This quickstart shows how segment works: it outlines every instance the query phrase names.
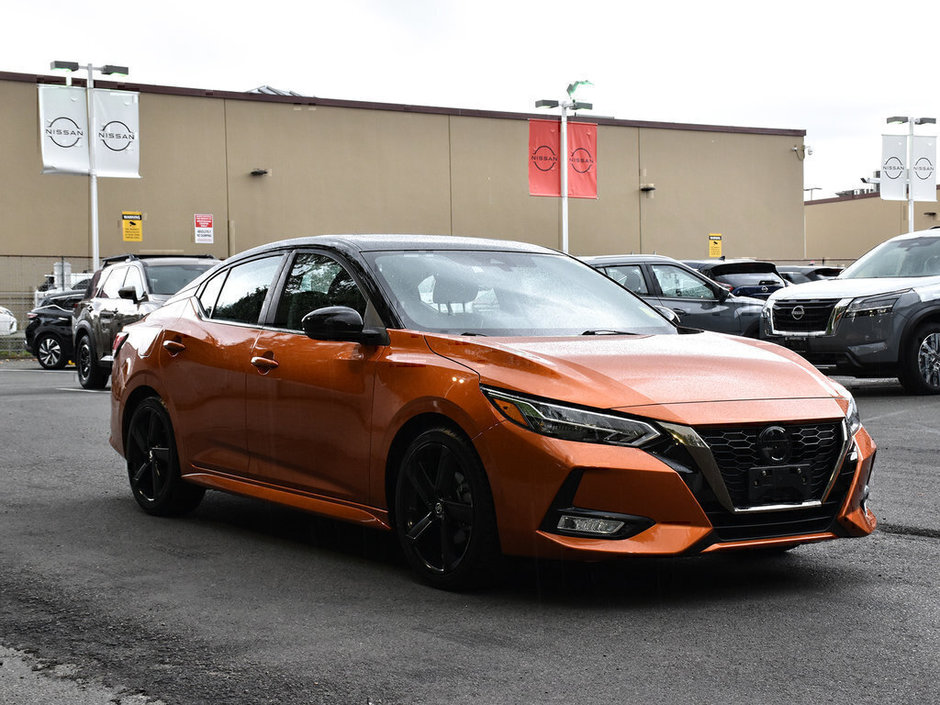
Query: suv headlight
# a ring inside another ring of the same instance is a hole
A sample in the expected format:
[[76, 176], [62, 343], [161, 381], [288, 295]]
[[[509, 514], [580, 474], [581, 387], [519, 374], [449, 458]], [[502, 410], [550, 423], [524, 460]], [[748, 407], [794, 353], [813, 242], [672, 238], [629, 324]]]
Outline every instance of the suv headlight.
[[861, 427], [860, 416], [856, 402], [853, 396], [846, 392], [849, 405], [846, 414], [846, 420], [848, 427], [850, 437], [854, 435]]
[[880, 316], [890, 314], [898, 300], [910, 289], [905, 291], [895, 292], [868, 297], [854, 299], [848, 306], [845, 313], [845, 318], [852, 319], [856, 318]]
[[483, 393], [506, 418], [515, 423], [539, 434], [566, 440], [623, 446], [639, 446], [657, 437], [661, 434], [651, 425], [643, 421], [598, 410], [590, 410], [516, 394], [481, 386]]

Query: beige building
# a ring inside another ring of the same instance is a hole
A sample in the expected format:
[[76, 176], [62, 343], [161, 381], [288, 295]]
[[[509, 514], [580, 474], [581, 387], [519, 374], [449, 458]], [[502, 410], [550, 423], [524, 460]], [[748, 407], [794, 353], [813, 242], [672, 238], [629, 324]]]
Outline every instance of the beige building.
[[[99, 178], [100, 255], [152, 252], [208, 253], [223, 257], [261, 243], [292, 236], [342, 232], [433, 233], [508, 238], [560, 248], [560, 199], [528, 195], [528, 119], [551, 117], [548, 113], [521, 114], [341, 101], [306, 97], [206, 91], [98, 81], [97, 86], [140, 91], [140, 179]], [[803, 131], [657, 123], [584, 117], [597, 125], [597, 199], [570, 199], [569, 238], [572, 255], [653, 252], [684, 258], [707, 258], [709, 234], [721, 234], [724, 255], [796, 260], [816, 253], [804, 250]], [[37, 83], [62, 84], [63, 78], [0, 72], [0, 149], [5, 167], [0, 176], [0, 304], [18, 290], [31, 290], [56, 260], [67, 260], [75, 271], [88, 266], [91, 253], [88, 176], [41, 174]], [[142, 242], [122, 241], [123, 211], [142, 212]], [[213, 214], [214, 243], [195, 244], [193, 214]]]

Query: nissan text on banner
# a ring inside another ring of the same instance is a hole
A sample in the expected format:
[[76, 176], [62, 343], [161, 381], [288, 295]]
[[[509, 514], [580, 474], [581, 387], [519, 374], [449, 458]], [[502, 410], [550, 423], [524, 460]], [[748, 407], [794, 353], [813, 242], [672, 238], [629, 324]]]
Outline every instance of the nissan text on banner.
[[936, 200], [936, 137], [928, 136], [914, 136], [912, 146], [912, 165], [911, 192], [913, 200], [923, 202]]
[[[560, 120], [529, 120], [529, 191], [531, 196], [560, 196]], [[597, 199], [596, 154], [597, 124], [568, 122], [568, 197]]]
[[883, 144], [881, 170], [880, 194], [881, 200], [907, 200], [906, 186], [907, 178], [907, 136], [883, 135], [882, 140]]
[[47, 85], [39, 85], [40, 124], [43, 166], [42, 173], [89, 174], [88, 138], [92, 140], [96, 175], [103, 177], [139, 178], [139, 94], [135, 92], [100, 89], [92, 89], [96, 125], [94, 130], [89, 131], [87, 125], [86, 89], [80, 87]]

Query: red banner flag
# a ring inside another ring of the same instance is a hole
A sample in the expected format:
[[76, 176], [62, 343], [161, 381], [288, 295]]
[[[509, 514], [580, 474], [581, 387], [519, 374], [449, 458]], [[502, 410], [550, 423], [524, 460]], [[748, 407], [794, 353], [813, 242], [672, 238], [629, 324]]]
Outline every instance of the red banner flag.
[[[529, 151], [529, 184], [530, 196], [560, 196], [560, 120], [530, 120]], [[597, 124], [568, 122], [568, 197], [597, 198], [596, 157]]]

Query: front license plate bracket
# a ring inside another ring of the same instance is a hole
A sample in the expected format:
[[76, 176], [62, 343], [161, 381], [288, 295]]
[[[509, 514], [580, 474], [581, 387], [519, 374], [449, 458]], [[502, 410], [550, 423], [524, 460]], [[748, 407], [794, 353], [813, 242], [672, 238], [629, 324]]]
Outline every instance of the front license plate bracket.
[[750, 506], [773, 504], [801, 503], [811, 499], [810, 494], [812, 487], [809, 474], [810, 466], [806, 464], [791, 464], [787, 465], [752, 467], [748, 473], [748, 498]]

